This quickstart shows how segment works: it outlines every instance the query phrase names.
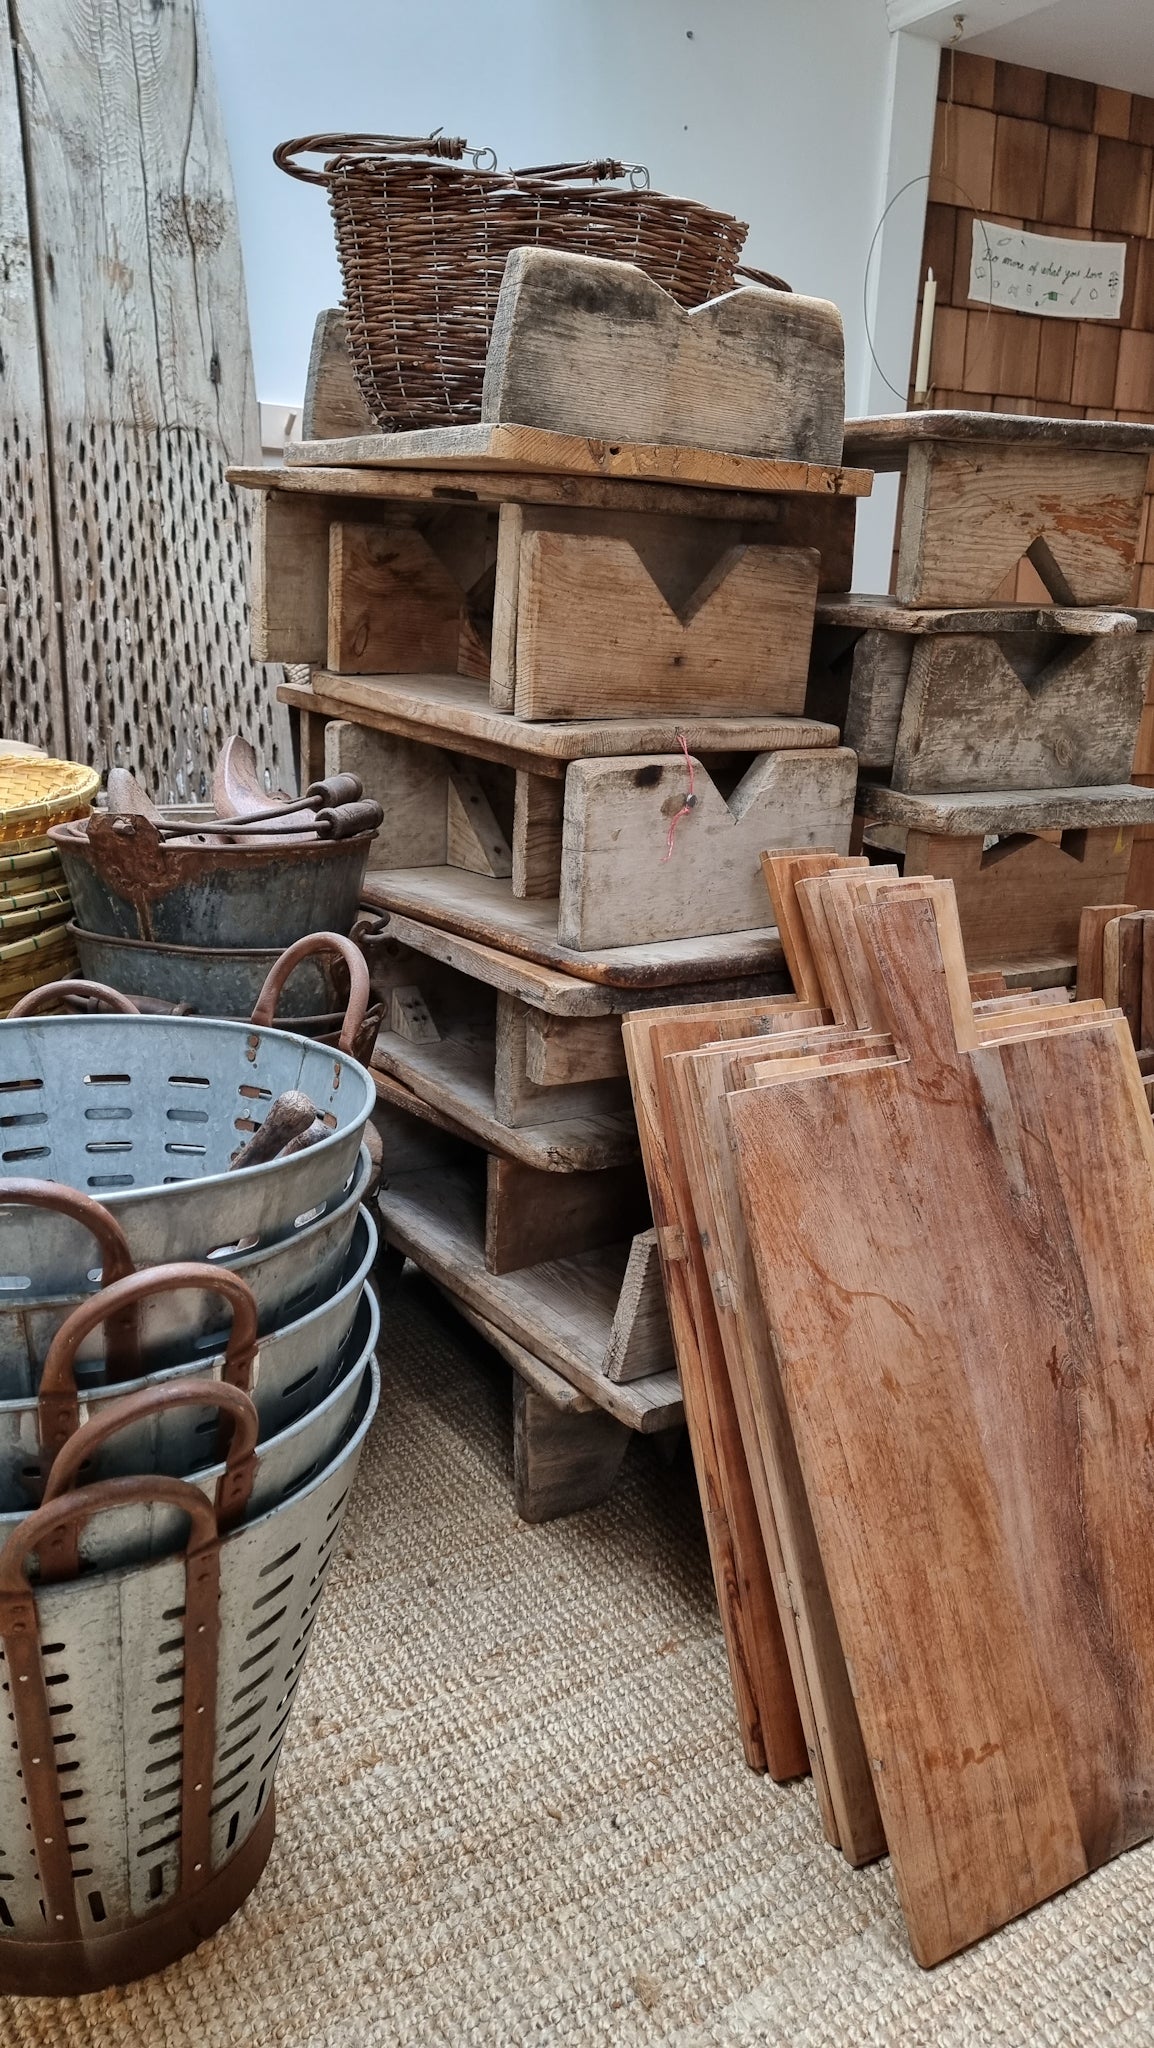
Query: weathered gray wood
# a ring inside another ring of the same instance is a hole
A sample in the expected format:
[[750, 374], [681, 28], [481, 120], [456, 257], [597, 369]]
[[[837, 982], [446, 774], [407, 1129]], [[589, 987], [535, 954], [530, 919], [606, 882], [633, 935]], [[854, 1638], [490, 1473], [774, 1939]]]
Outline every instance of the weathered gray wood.
[[668, 1370], [625, 1384], [609, 1380], [603, 1364], [631, 1248], [627, 1243], [598, 1249], [502, 1275], [489, 1274], [484, 1266], [482, 1197], [461, 1172], [437, 1170], [398, 1175], [380, 1192], [380, 1216], [385, 1239], [411, 1258], [440, 1285], [520, 1343], [620, 1421], [645, 1434], [682, 1425], [684, 1412], [675, 1371]]
[[285, 450], [288, 467], [450, 468], [674, 483], [767, 494], [809, 492], [856, 497], [868, 496], [873, 483], [870, 471], [680, 445], [610, 441], [515, 425], [482, 423], [292, 444]]
[[846, 420], [844, 434], [844, 459], [879, 471], [901, 468], [910, 445], [929, 441], [950, 444], [1026, 444], [1078, 450], [1154, 453], [1154, 425], [1127, 421], [1087, 420], [975, 411], [924, 410]]
[[565, 787], [557, 779], [519, 771], [516, 778], [512, 850], [512, 885], [514, 895], [521, 898], [537, 896], [555, 897], [559, 888]]
[[379, 801], [385, 814], [370, 854], [370, 872], [410, 860], [422, 866], [441, 864], [447, 859], [447, 799], [450, 763], [441, 749], [379, 732], [348, 720], [332, 720], [325, 728], [325, 774], [352, 772], [362, 780], [365, 796]]
[[892, 782], [895, 788], [918, 792], [1049, 788], [1123, 783], [1130, 771], [1154, 648], [1151, 635], [1105, 636], [1090, 640], [1018, 633], [1004, 636], [952, 635], [898, 643], [914, 649], [892, 756]]
[[[178, 800], [199, 794], [226, 734], [240, 726], [278, 782], [291, 772], [288, 725], [265, 676], [248, 661], [248, 507], [225, 483], [228, 461], [258, 461], [260, 444], [239, 239], [229, 163], [203, 22], [194, 0], [157, 7], [149, 0], [9, 0], [9, 31], [19, 73], [25, 163], [41, 288], [41, 361], [50, 431], [57, 555], [69, 581], [59, 619], [67, 674], [70, 754], [102, 764], [118, 760], [140, 771], [154, 795]], [[20, 349], [19, 335], [4, 334], [6, 367]]]
[[448, 1032], [436, 1043], [414, 1043], [383, 1028], [375, 1042], [371, 1063], [380, 1099], [436, 1124], [441, 1129], [545, 1174], [596, 1173], [632, 1163], [636, 1155], [636, 1137], [627, 1115], [563, 1118], [536, 1125], [511, 1126], [496, 1116], [492, 1051]]
[[603, 1365], [607, 1377], [622, 1384], [666, 1368], [674, 1354], [655, 1230], [651, 1228], [633, 1238]]
[[[585, 950], [755, 929], [768, 908], [759, 857], [765, 848], [823, 846], [848, 851], [857, 761], [846, 748], [759, 754], [727, 801], [699, 759], [632, 755], [618, 760], [574, 763], [567, 776], [558, 935], [562, 945]], [[693, 806], [687, 809], [692, 774]]]
[[844, 344], [840, 314], [831, 303], [748, 285], [688, 312], [636, 265], [528, 245], [512, 252], [506, 263], [486, 361], [481, 416], [485, 422], [507, 422], [617, 441], [674, 444], [827, 464], [840, 462], [844, 411]]
[[928, 634], [1042, 632], [1096, 637], [1154, 631], [1154, 610], [1130, 607], [1115, 611], [1054, 605], [1004, 604], [983, 607], [930, 609], [901, 605], [891, 598], [867, 593], [819, 596], [816, 608], [817, 625], [858, 631], [875, 629], [906, 634]]
[[300, 423], [300, 437], [307, 441], [373, 432], [375, 425], [360, 393], [348, 348], [346, 317], [342, 310], [333, 308], [319, 312], [314, 328]]
[[449, 768], [446, 797], [447, 813], [446, 858], [450, 865], [480, 874], [505, 877], [512, 874], [512, 853], [481, 780], [467, 762], [457, 759]]
[[[519, 997], [531, 1005], [539, 1021], [613, 1020], [614, 1033], [620, 1034], [620, 1016], [623, 1011], [663, 1005], [667, 998], [662, 988], [619, 989], [590, 982], [402, 914], [393, 913], [388, 922], [389, 938], [399, 945], [442, 962], [491, 987]], [[786, 984], [781, 972], [749, 979], [678, 984], [678, 998], [680, 1002], [716, 1001], [785, 990]], [[532, 1019], [528, 1020], [530, 1068], [532, 1073]]]
[[1129, 593], [1140, 528], [1148, 463], [1148, 452], [1112, 452], [1029, 439], [960, 448], [933, 441], [917, 441], [908, 449], [895, 585], [900, 602], [916, 606], [986, 605], [1023, 556], [1031, 562], [1054, 601], [1064, 606], [1124, 606]]
[[475, 1310], [436, 1281], [431, 1281], [440, 1297], [447, 1306], [482, 1337], [513, 1369], [529, 1388], [554, 1408], [573, 1415], [596, 1413], [596, 1404]]
[[55, 553], [52, 542], [51, 461], [44, 397], [34, 255], [28, 212], [17, 68], [14, 52], [16, 23], [9, 0], [0, 13], [4, 34], [0, 81], [0, 334], [3, 338], [3, 404], [0, 410], [0, 457], [3, 467], [5, 505], [0, 527], [0, 587], [7, 601], [1, 619], [3, 727], [7, 736], [45, 747], [53, 756], [68, 756], [68, 730]]
[[512, 1128], [541, 1127], [563, 1120], [588, 1119], [597, 1122], [622, 1117], [630, 1128], [630, 1093], [625, 1078], [590, 1078], [576, 1075], [556, 1084], [538, 1084], [529, 1073], [527, 1037], [529, 1007], [515, 997], [498, 992], [496, 1006], [494, 1100], [497, 1119]]
[[[910, 829], [906, 836], [905, 875], [933, 875], [953, 884], [968, 965], [977, 969], [1017, 961], [1066, 962], [1066, 979], [1072, 978], [1082, 912], [1087, 905], [1107, 903], [1125, 895], [1133, 832], [1110, 824], [1096, 829], [1073, 829], [1048, 838], [1010, 831], [998, 845], [987, 849], [983, 832], [962, 836]], [[1035, 988], [1043, 986], [1042, 976], [1032, 972], [1028, 979]]]
[[334, 505], [333, 517], [348, 516], [354, 503], [358, 519], [369, 516], [369, 507], [381, 507], [386, 517], [391, 505], [435, 502], [495, 510], [519, 504], [587, 512], [599, 510], [615, 518], [635, 513], [650, 517], [755, 523], [765, 544], [817, 547], [822, 559], [820, 589], [843, 592], [851, 582], [856, 499], [818, 492], [769, 495], [614, 479], [500, 472], [316, 467], [237, 467], [229, 471], [229, 482], [260, 495], [275, 491], [293, 498], [327, 496]]
[[611, 1490], [621, 1467], [631, 1434], [625, 1426], [602, 1411], [577, 1416], [559, 1409], [528, 1385], [520, 1373], [514, 1381], [514, 1496], [517, 1515], [525, 1522], [537, 1524], [598, 1506]]
[[635, 719], [541, 722], [522, 721], [493, 709], [478, 684], [458, 676], [380, 677], [338, 677], [318, 670], [309, 684], [287, 683], [281, 689], [283, 700], [300, 710], [334, 718], [351, 719], [362, 725], [546, 775], [564, 776], [566, 763], [579, 758], [676, 751], [680, 735], [695, 754], [733, 753], [834, 746], [839, 742], [836, 725], [806, 718], [655, 716]]
[[[499, 1154], [489, 1154], [486, 1165], [485, 1262], [490, 1273], [508, 1272], [621, 1241], [644, 1229], [650, 1217], [645, 1180], [640, 1161], [605, 1172], [545, 1173]], [[639, 1283], [629, 1280], [629, 1271], [622, 1295], [639, 1293]], [[658, 1367], [668, 1362], [663, 1354]]]
[[556, 1085], [562, 1082], [626, 1076], [627, 1067], [619, 1017], [589, 1018], [554, 1017], [535, 1007], [528, 1007], [526, 1017], [526, 1067], [530, 1079], [541, 1085]]
[[854, 648], [843, 736], [846, 745], [854, 749], [862, 769], [887, 768], [892, 764], [914, 645], [911, 635], [870, 631], [863, 633]]
[[1091, 788], [1050, 788], [1022, 792], [998, 790], [957, 794], [903, 792], [865, 781], [859, 787], [858, 810], [866, 819], [943, 836], [1038, 834], [1047, 831], [1129, 826], [1154, 823], [1154, 790], [1128, 784]]
[[516, 900], [508, 883], [441, 866], [375, 871], [364, 884], [363, 901], [373, 908], [401, 914], [479, 942], [484, 946], [620, 990], [644, 990], [698, 984], [698, 999], [704, 999], [703, 984], [730, 983], [757, 977], [757, 992], [772, 992], [783, 978], [784, 956], [775, 927], [583, 951], [561, 944], [557, 937], [558, 904], [550, 899]]

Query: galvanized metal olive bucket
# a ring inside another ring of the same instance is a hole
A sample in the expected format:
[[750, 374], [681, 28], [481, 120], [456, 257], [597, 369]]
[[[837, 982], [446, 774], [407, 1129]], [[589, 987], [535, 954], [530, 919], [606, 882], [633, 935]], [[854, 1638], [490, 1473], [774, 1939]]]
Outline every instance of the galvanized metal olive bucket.
[[[371, 1075], [348, 1054], [291, 1033], [259, 1025], [193, 1018], [92, 1015], [27, 1017], [0, 1023], [0, 1202], [4, 1177], [44, 1176], [91, 1194], [114, 1214], [138, 1267], [272, 1243], [302, 1228], [348, 1186], [376, 1094]], [[83, 1294], [91, 1258], [72, 1226], [48, 1212], [39, 1220], [31, 1247], [16, 1210], [0, 1208], [0, 1273], [26, 1278], [33, 1294]], [[232, 1158], [277, 1096], [297, 1090], [310, 1099], [330, 1133], [314, 1146], [258, 1165], [230, 1170]]]
[[[236, 1911], [260, 1876], [274, 1837], [274, 1775], [317, 1608], [378, 1391], [376, 1367], [369, 1365], [353, 1425], [325, 1468], [289, 1499], [230, 1531], [200, 1488], [174, 1477], [123, 1477], [71, 1492], [52, 1474], [45, 1505], [21, 1522], [0, 1555], [0, 1643], [14, 1739], [0, 1758], [0, 1994], [70, 1996], [155, 1972], [198, 1945]], [[124, 1512], [168, 1518], [170, 1555], [53, 1584], [52, 1553], [76, 1548], [77, 1530]], [[42, 1583], [29, 1585], [26, 1566], [38, 1555]]]

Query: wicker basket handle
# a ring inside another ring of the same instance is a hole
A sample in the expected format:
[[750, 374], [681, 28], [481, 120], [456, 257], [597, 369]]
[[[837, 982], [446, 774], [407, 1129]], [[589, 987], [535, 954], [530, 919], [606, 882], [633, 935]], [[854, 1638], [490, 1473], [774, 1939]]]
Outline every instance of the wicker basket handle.
[[289, 140], [277, 145], [273, 152], [274, 163], [289, 175], [304, 182], [325, 185], [329, 182], [329, 169], [312, 170], [292, 161], [298, 153], [308, 154], [319, 153], [331, 156], [369, 155], [413, 155], [458, 160], [471, 153], [475, 166], [478, 158], [487, 155], [493, 158], [492, 168], [496, 168], [496, 158], [492, 150], [471, 150], [465, 139], [447, 137], [441, 134], [420, 138], [356, 134], [320, 134]]
[[141, 1301], [155, 1295], [199, 1287], [226, 1300], [232, 1308], [232, 1323], [227, 1344], [221, 1381], [248, 1396], [258, 1340], [258, 1321], [255, 1297], [247, 1282], [239, 1275], [213, 1264], [188, 1261], [147, 1269], [119, 1280], [75, 1308], [54, 1335], [43, 1367], [38, 1396], [39, 1439], [42, 1450], [57, 1452], [80, 1430], [79, 1402], [75, 1374], [75, 1357], [81, 1341], [97, 1326], [136, 1308]]
[[[100, 1285], [103, 1290], [134, 1273], [134, 1264], [128, 1241], [112, 1214], [93, 1198], [63, 1184], [45, 1180], [17, 1179], [0, 1182], [0, 1207], [7, 1203], [44, 1208], [71, 1218], [89, 1231], [99, 1245], [102, 1256]], [[118, 1377], [134, 1378], [139, 1358], [138, 1317], [134, 1304], [108, 1316], [105, 1342], [106, 1358]]]
[[774, 274], [748, 266], [736, 266], [734, 272], [736, 278], [748, 280], [758, 285], [781, 292], [792, 293], [793, 287], [782, 278]]
[[647, 166], [630, 164], [612, 158], [580, 162], [524, 167], [511, 173], [512, 180], [518, 183], [535, 180], [546, 183], [575, 179], [588, 179], [595, 182], [615, 180], [627, 175], [635, 189], [649, 189], [649, 172]]
[[110, 1009], [127, 1014], [139, 1014], [138, 1006], [130, 997], [106, 985], [82, 979], [66, 979], [41, 985], [21, 998], [8, 1012], [8, 1021], [13, 1021], [41, 1010], [65, 996], [76, 994], [96, 997]]
[[371, 991], [369, 972], [362, 953], [351, 939], [336, 933], [321, 932], [304, 936], [287, 949], [273, 965], [260, 992], [250, 1020], [260, 1026], [274, 1026], [277, 1003], [287, 980], [301, 960], [314, 954], [327, 952], [339, 956], [348, 967], [350, 988], [346, 1011], [337, 1048], [351, 1055], [369, 1006]]

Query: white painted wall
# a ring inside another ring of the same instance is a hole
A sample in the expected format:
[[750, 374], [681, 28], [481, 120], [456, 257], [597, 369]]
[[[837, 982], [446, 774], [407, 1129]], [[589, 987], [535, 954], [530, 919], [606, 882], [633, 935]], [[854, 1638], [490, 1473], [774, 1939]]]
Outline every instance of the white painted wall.
[[[787, 277], [796, 289], [837, 301], [846, 325], [848, 412], [886, 402], [866, 349], [863, 310], [864, 262], [879, 214], [901, 178], [928, 167], [938, 52], [930, 43], [888, 32], [884, 0], [324, 0], [203, 0], [233, 161], [248, 283], [258, 394], [265, 401], [299, 401], [315, 313], [340, 295], [326, 196], [283, 176], [270, 162], [273, 146], [288, 135], [333, 130], [419, 134], [438, 126], [495, 149], [501, 163], [531, 164], [609, 154], [648, 164], [655, 187], [700, 198], [749, 220], [748, 261]], [[908, 368], [924, 207], [923, 185], [897, 205], [875, 257], [882, 370], [900, 390]], [[888, 532], [866, 517], [861, 562], [875, 588], [887, 585]]]

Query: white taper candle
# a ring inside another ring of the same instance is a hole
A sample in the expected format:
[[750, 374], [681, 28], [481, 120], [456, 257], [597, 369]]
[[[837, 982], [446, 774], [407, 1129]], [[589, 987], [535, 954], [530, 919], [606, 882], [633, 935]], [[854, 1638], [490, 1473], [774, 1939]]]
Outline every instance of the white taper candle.
[[914, 382], [915, 398], [924, 398], [929, 388], [931, 351], [936, 300], [936, 283], [932, 267], [927, 272], [923, 295], [915, 378]]

